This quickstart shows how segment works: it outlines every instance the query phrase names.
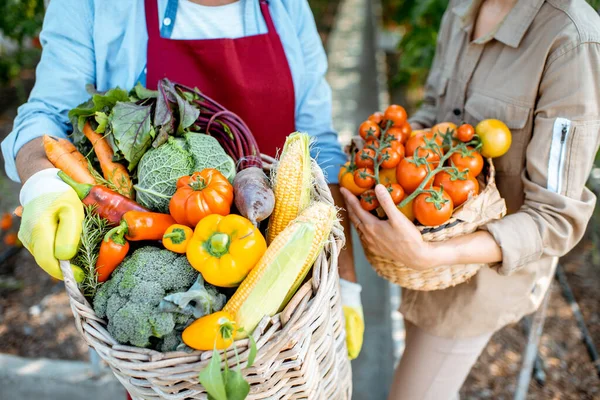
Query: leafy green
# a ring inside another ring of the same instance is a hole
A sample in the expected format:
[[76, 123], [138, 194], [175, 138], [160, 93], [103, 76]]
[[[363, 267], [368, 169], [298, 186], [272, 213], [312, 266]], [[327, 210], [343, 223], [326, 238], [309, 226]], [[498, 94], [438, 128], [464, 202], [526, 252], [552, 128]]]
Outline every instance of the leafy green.
[[200, 372], [198, 378], [201, 384], [202, 384], [209, 394], [209, 399], [222, 400], [228, 400], [223, 377], [221, 370], [221, 357], [219, 352], [214, 348], [213, 354], [208, 366]]
[[81, 132], [85, 123], [88, 118], [93, 116], [98, 112], [103, 112], [108, 113], [119, 102], [126, 102], [130, 100], [127, 92], [117, 87], [118, 88], [111, 89], [105, 93], [96, 93], [87, 101], [81, 104], [75, 108], [69, 111], [68, 116], [72, 123], [74, 128]]
[[225, 382], [225, 389], [228, 400], [242, 400], [246, 398], [249, 393], [250, 389], [250, 385], [243, 377], [243, 376], [239, 370], [231, 370], [227, 369], [226, 377]]
[[156, 149], [151, 149], [146, 152], [140, 161], [138, 168], [138, 183], [134, 186], [138, 203], [154, 211], [167, 213], [170, 199], [175, 192], [177, 180], [181, 177], [190, 174], [194, 165], [194, 161], [191, 155], [186, 149], [186, 145], [184, 139], [180, 138], [169, 137], [169, 141]]
[[158, 91], [145, 88], [142, 84], [138, 82], [138, 83], [134, 88], [132, 91], [131, 95], [135, 95], [135, 99], [139, 100], [143, 100], [153, 98], [157, 98], [158, 94]]
[[130, 171], [134, 170], [140, 160], [146, 151], [150, 146], [155, 136], [155, 132], [151, 122], [152, 107], [149, 105], [138, 105], [134, 103], [124, 102], [118, 102], [113, 108], [109, 118], [114, 142], [121, 151], [124, 157], [129, 163], [128, 167]]
[[225, 306], [226, 296], [218, 292], [212, 285], [206, 284], [200, 273], [195, 283], [185, 292], [174, 293], [166, 296], [159, 305], [160, 311], [170, 312], [174, 312], [194, 317], [196, 319], [220, 310]]
[[188, 97], [178, 92], [173, 83], [167, 80], [163, 80], [159, 82], [158, 93], [154, 120], [154, 124], [158, 129], [160, 138], [166, 135], [183, 135], [189, 127], [195, 123], [200, 113], [199, 109], [192, 105]]
[[194, 159], [194, 171], [201, 171], [207, 168], [214, 168], [218, 170], [231, 182], [233, 182], [236, 170], [235, 163], [231, 157], [230, 158], [214, 137], [208, 135], [195, 133], [187, 133], [185, 136], [189, 151]]

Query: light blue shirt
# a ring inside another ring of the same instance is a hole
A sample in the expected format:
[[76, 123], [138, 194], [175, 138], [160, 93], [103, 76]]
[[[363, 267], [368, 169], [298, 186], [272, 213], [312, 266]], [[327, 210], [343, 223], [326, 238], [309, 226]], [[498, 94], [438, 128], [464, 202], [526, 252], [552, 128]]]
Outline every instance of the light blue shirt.
[[[43, 48], [41, 60], [36, 71], [36, 83], [27, 102], [19, 108], [12, 132], [1, 144], [7, 174], [12, 180], [19, 181], [15, 163], [17, 152], [28, 141], [45, 134], [64, 138], [71, 130], [67, 112], [90, 97], [85, 90], [86, 84], [93, 83], [99, 91], [104, 91], [116, 86], [129, 90], [140, 80], [144, 82], [146, 59], [147, 37], [144, 0], [52, 0], [49, 4], [40, 38]], [[316, 140], [311, 151], [331, 183], [336, 183], [340, 164], [346, 160], [332, 125], [331, 89], [325, 79], [327, 59], [307, 0], [270, 0], [269, 9], [287, 57], [294, 85], [296, 106], [296, 129], [310, 134]], [[267, 29], [257, 0], [241, 0], [243, 4], [244, 36], [266, 33]], [[170, 38], [177, 12], [177, 0], [158, 0], [162, 35]], [[264, 118], [278, 118], [276, 110]]]

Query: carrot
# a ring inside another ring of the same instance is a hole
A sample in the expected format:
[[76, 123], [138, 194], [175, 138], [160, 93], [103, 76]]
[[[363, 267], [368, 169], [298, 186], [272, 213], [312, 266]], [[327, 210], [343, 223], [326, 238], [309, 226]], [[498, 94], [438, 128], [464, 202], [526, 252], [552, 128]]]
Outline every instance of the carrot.
[[72, 178], [81, 183], [96, 184], [96, 181], [89, 171], [87, 161], [83, 155], [79, 153], [73, 144], [67, 140], [63, 139], [58, 139], [44, 134], [43, 143], [45, 152], [48, 159], [55, 167], [60, 169]]
[[133, 198], [133, 186], [128, 172], [125, 166], [119, 163], [113, 161], [114, 153], [108, 141], [101, 135], [94, 131], [88, 123], [85, 123], [83, 131], [84, 135], [89, 139], [92, 144], [102, 170], [104, 178], [113, 184], [119, 193], [130, 198]]

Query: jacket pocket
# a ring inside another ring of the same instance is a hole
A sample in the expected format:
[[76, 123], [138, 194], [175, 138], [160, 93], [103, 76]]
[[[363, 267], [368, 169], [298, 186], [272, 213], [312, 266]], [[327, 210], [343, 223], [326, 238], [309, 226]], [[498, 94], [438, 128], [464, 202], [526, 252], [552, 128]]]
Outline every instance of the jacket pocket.
[[554, 123], [550, 149], [548, 166], [547, 189], [556, 193], [562, 194], [564, 171], [565, 171], [566, 159], [569, 154], [567, 152], [567, 143], [572, 133], [572, 121], [564, 118], [557, 118]]

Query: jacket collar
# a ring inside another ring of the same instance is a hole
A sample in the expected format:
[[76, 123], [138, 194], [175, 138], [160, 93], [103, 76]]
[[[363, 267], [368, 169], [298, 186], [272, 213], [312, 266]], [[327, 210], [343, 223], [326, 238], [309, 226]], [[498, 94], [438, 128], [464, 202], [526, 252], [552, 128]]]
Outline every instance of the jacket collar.
[[[475, 41], [477, 43], [485, 43], [489, 41], [493, 38], [508, 46], [515, 48], [519, 46], [520, 42], [531, 25], [534, 19], [545, 0], [517, 0], [516, 4], [501, 23], [489, 34]], [[468, 0], [462, 2], [455, 6], [452, 10], [457, 17], [461, 20], [462, 29], [471, 34], [477, 14], [483, 0]]]

